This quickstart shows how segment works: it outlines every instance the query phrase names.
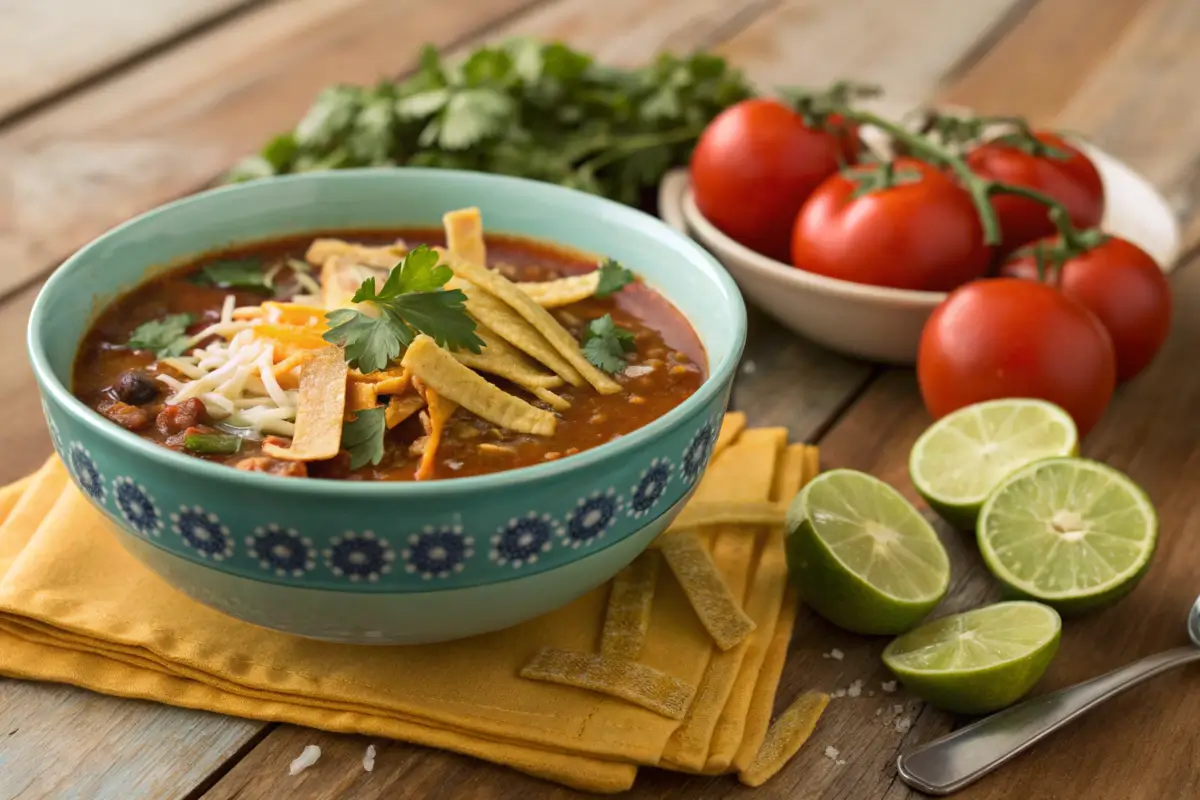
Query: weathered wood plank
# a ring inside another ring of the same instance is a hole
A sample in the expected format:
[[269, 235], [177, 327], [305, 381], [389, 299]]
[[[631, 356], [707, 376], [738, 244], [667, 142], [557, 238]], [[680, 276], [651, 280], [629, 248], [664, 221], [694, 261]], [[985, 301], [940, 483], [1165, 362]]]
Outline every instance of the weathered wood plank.
[[10, 343], [0, 354], [0, 371], [9, 378], [0, 384], [0, 404], [11, 411], [0, 422], [0, 451], [8, 454], [4, 464], [0, 464], [0, 485], [7, 484], [33, 471], [48, 457], [52, 449], [41, 408], [38, 393], [24, 343], [28, 316], [41, 285], [40, 281], [36, 286], [29, 288], [4, 302], [0, 307], [0, 340]]
[[230, 757], [261, 725], [257, 723], [149, 703], [102, 696], [74, 688], [0, 679], [0, 800], [47, 798], [165, 798], [183, 795], [179, 788], [195, 785], [207, 775], [212, 765]]
[[123, 62], [163, 42], [257, 0], [95, 0], [83, 3], [72, 0], [39, 0], [34, 2], [4, 4], [4, 25], [0, 30], [0, 120], [16, 110], [27, 107]]
[[0, 173], [10, 181], [0, 200], [0, 295], [28, 282], [102, 231], [136, 214], [202, 186], [278, 130], [292, 126], [320, 88], [335, 82], [365, 83], [413, 68], [421, 43], [455, 41], [537, 1], [513, 0], [297, 0], [267, 5], [185, 43], [153, 60], [0, 133]]

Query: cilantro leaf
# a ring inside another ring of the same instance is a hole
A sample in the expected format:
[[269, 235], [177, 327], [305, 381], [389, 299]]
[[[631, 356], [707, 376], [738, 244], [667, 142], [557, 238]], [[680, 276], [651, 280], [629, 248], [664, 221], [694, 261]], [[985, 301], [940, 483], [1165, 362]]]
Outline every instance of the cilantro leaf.
[[271, 287], [262, 268], [261, 262], [255, 258], [243, 258], [239, 259], [226, 259], [213, 262], [203, 267], [196, 276], [196, 282], [205, 283], [221, 288], [240, 288], [269, 291]]
[[606, 372], [615, 374], [625, 369], [626, 365], [625, 353], [633, 352], [636, 348], [634, 334], [630, 331], [617, 326], [609, 313], [590, 322], [584, 330], [581, 342], [583, 354], [591, 364]]
[[443, 347], [480, 352], [484, 343], [475, 333], [476, 323], [465, 311], [465, 294], [460, 290], [447, 290], [442, 287], [453, 277], [452, 269], [439, 263], [438, 253], [423, 244], [410, 252], [391, 271], [381, 288], [377, 289], [374, 277], [365, 280], [353, 296], [353, 303], [372, 303], [377, 313], [369, 314], [357, 309], [336, 309], [325, 314], [331, 328], [323, 335], [325, 340], [344, 348], [347, 362], [365, 373], [381, 370], [405, 351], [419, 333], [425, 333]]
[[369, 463], [373, 465], [379, 464], [384, 454], [384, 438], [386, 431], [385, 409], [380, 407], [357, 411], [354, 420], [343, 423], [342, 432], [341, 447], [350, 453], [350, 469], [357, 469]]
[[612, 259], [605, 259], [598, 267], [599, 276], [597, 286], [594, 293], [595, 297], [606, 297], [619, 291], [634, 281], [636, 277], [632, 271], [626, 268], [618, 262]]
[[186, 334], [186, 330], [195, 320], [194, 314], [186, 313], [168, 315], [158, 320], [151, 320], [137, 327], [131, 334], [125, 346], [131, 349], [153, 350], [158, 358], [180, 356], [184, 351], [184, 346], [191, 337]]

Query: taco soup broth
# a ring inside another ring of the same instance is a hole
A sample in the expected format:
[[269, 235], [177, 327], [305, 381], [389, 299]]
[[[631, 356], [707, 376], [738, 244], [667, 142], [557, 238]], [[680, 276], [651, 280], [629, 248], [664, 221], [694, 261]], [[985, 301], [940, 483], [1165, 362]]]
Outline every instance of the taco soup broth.
[[[660, 417], [692, 395], [707, 376], [704, 348], [684, 316], [659, 294], [638, 281], [609, 297], [591, 297], [550, 312], [578, 340], [588, 322], [607, 314], [635, 335], [636, 350], [629, 354], [626, 371], [612, 376], [622, 387], [618, 393], [603, 395], [588, 385], [577, 387], [564, 384], [553, 391], [571, 404], [557, 413], [557, 429], [552, 436], [528, 435], [502, 429], [460, 408], [452, 417], [437, 451], [432, 478], [441, 479], [499, 472], [564, 458], [611, 441]], [[302, 260], [312, 239], [327, 235], [362, 244], [380, 245], [402, 238], [411, 246], [445, 244], [443, 231], [432, 229], [346, 232], [312, 233], [211, 254], [147, 282], [105, 308], [83, 340], [74, 368], [73, 390], [82, 401], [109, 418], [119, 382], [133, 370], [156, 374], [155, 353], [124, 347], [135, 327], [169, 314], [190, 313], [196, 317], [188, 332], [199, 331], [219, 319], [226, 295], [235, 294], [237, 307], [257, 305], [268, 299], [286, 301], [301, 290], [290, 273], [277, 284], [274, 297], [254, 290], [220, 288], [198, 284], [192, 279], [207, 264], [223, 259], [251, 257], [260, 260], [264, 270], [286, 258]], [[596, 268], [596, 262], [564, 248], [521, 238], [488, 234], [486, 238], [489, 265], [517, 282], [541, 281], [588, 272]], [[421, 458], [411, 445], [426, 432], [416, 414], [386, 433], [383, 461], [351, 471], [344, 457], [306, 465], [308, 476], [352, 480], [413, 480]], [[247, 459], [263, 457], [261, 441], [246, 439], [234, 455], [189, 455], [235, 466]], [[181, 449], [181, 441], [152, 422], [135, 429], [137, 435], [164, 446]], [[539, 407], [546, 406], [503, 380], [489, 377], [493, 383]], [[160, 412], [170, 391], [162, 385], [157, 399], [143, 406], [151, 416]]]

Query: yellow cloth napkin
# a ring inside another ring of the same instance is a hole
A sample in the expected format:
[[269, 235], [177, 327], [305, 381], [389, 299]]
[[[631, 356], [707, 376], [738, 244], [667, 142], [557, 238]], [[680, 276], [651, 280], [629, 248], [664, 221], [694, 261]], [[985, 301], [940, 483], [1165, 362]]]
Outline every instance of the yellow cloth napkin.
[[[669, 570], [661, 570], [642, 662], [699, 688], [688, 718], [679, 722], [594, 692], [521, 679], [518, 670], [542, 646], [596, 652], [608, 596], [606, 586], [555, 612], [509, 630], [456, 642], [414, 647], [345, 646], [294, 637], [249, 625], [199, 605], [169, 587], [125, 552], [109, 532], [109, 524], [71, 484], [59, 460], [51, 459], [39, 472], [0, 491], [0, 675], [63, 682], [110, 694], [334, 731], [382, 736], [465, 753], [584, 790], [613, 793], [630, 787], [641, 764], [714, 774], [748, 764], [765, 734], [794, 621], [795, 603], [786, 593], [786, 568], [781, 533], [723, 527], [708, 535], [718, 565], [758, 627], [744, 643], [726, 653], [716, 649]], [[814, 448], [786, 447], [783, 429], [740, 431], [743, 420], [731, 414], [722, 432], [720, 451], [697, 491], [697, 501], [753, 501], [790, 497], [815, 470]]]

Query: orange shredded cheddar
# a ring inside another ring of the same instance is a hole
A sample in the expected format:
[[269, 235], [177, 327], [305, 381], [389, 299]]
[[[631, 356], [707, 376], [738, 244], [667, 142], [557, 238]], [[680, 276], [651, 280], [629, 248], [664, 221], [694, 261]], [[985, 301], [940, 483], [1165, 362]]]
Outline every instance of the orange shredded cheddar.
[[252, 327], [255, 338], [270, 339], [275, 346], [274, 357], [278, 363], [300, 350], [322, 350], [331, 346], [322, 337], [321, 332], [312, 327], [265, 322], [261, 322]]
[[405, 393], [409, 387], [411, 375], [406, 368], [399, 377], [390, 377], [377, 382], [375, 386], [377, 394], [384, 395], [396, 395]]
[[613, 580], [601, 639], [600, 651], [602, 655], [621, 659], [636, 660], [642, 651], [651, 620], [652, 608], [661, 560], [659, 553], [655, 551], [645, 551], [630, 564], [620, 571]]
[[299, 368], [310, 359], [316, 351], [312, 350], [297, 350], [275, 364], [272, 370], [276, 380], [282, 388], [290, 390], [299, 388]]
[[430, 386], [425, 386], [425, 399], [429, 409], [429, 424], [428, 439], [416, 475], [417, 480], [425, 480], [431, 478], [435, 468], [437, 451], [439, 447], [446, 423], [459, 407], [457, 403], [443, 396]]
[[364, 382], [348, 379], [347, 383], [346, 402], [344, 416], [344, 421], [354, 420], [356, 412], [376, 407], [378, 405], [377, 384], [368, 382]]
[[537, 653], [532, 660], [523, 667], [520, 673], [524, 678], [570, 686], [616, 697], [669, 718], [679, 720], [685, 717], [694, 697], [695, 689], [679, 679], [653, 668], [635, 662], [575, 651], [546, 648]]
[[738, 774], [739, 782], [751, 787], [758, 787], [778, 773], [809, 739], [829, 701], [829, 695], [816, 692], [801, 694], [770, 726], [765, 738], [753, 762]]
[[407, 394], [405, 395], [393, 395], [390, 399], [385, 411], [385, 422], [388, 429], [394, 428], [425, 407], [426, 401], [420, 396], [416, 394]]
[[301, 304], [266, 301], [261, 306], [267, 322], [274, 323], [314, 328], [323, 333], [327, 328], [324, 308]]
[[347, 366], [341, 349], [328, 346], [315, 354], [312, 359], [301, 368], [300, 384], [294, 436], [290, 447], [282, 447], [268, 441], [263, 444], [263, 452], [277, 459], [295, 461], [313, 461], [334, 458], [340, 449], [343, 418], [346, 404]]
[[726, 584], [706, 547], [699, 537], [691, 533], [681, 533], [662, 537], [660, 548], [699, 619], [721, 650], [729, 650], [741, 643], [756, 627], [754, 621], [744, 612]]

